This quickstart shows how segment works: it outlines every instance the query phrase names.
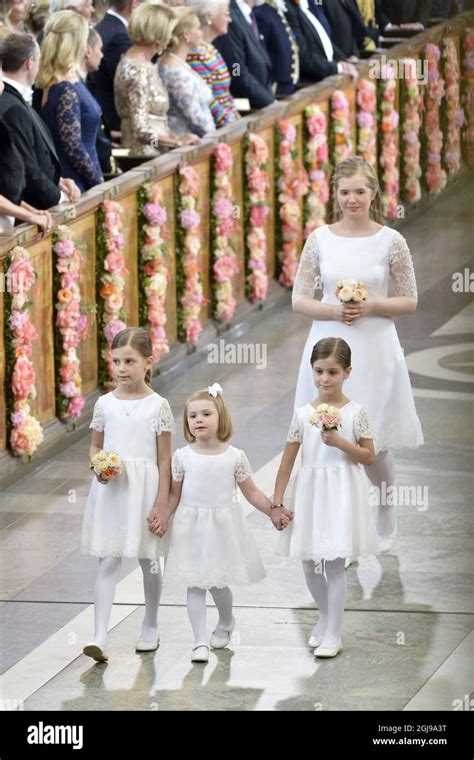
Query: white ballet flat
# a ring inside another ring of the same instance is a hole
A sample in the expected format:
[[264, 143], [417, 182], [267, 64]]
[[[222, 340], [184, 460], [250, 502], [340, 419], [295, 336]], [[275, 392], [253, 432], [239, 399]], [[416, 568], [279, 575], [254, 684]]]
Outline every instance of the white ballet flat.
[[384, 537], [379, 537], [379, 545], [381, 553], [386, 553], [390, 551], [393, 547], [395, 543], [397, 536], [397, 528], [395, 528], [391, 535]]
[[202, 663], [208, 662], [209, 658], [209, 647], [206, 645], [198, 645], [192, 649], [192, 654], [191, 661], [194, 662], [204, 662]]
[[105, 647], [95, 642], [91, 642], [83, 648], [83, 654], [94, 659], [99, 662], [104, 662], [108, 660], [108, 655], [106, 654]]
[[332, 658], [336, 656], [343, 651], [342, 643], [340, 640], [337, 645], [333, 648], [319, 646], [314, 653], [315, 657], [322, 658]]
[[137, 641], [135, 651], [140, 652], [154, 651], [159, 647], [160, 639], [160, 634], [157, 632], [155, 639], [151, 642], [146, 641], [142, 640]]
[[218, 627], [213, 632], [210, 640], [210, 644], [212, 648], [216, 649], [225, 648], [230, 642], [233, 630], [234, 630], [236, 622], [233, 616], [231, 628], [228, 630]]
[[358, 558], [350, 557], [346, 557], [345, 560], [345, 569], [348, 569], [352, 564], [356, 564], [358, 560], [356, 559]]
[[320, 636], [310, 635], [308, 639], [308, 646], [313, 649], [319, 647], [322, 642], [322, 638]]

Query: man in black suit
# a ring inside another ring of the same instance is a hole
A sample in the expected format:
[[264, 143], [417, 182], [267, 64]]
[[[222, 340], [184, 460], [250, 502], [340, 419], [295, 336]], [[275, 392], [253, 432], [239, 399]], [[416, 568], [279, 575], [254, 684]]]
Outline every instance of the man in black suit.
[[13, 33], [6, 36], [0, 44], [0, 59], [3, 70], [4, 91], [0, 98], [0, 119], [8, 130], [25, 166], [26, 184], [22, 197], [23, 201], [39, 209], [48, 209], [61, 201], [63, 192], [65, 199], [76, 201], [81, 193], [73, 180], [60, 178], [60, 166], [51, 134], [42, 119], [31, 107], [32, 85], [38, 72], [40, 57], [40, 50], [36, 41], [27, 34]]
[[301, 80], [308, 82], [320, 81], [326, 77], [340, 73], [346, 73], [356, 78], [358, 73], [354, 66], [345, 59], [345, 55], [331, 40], [329, 34], [322, 23], [311, 11], [308, 0], [286, 0], [286, 14], [288, 21], [296, 36], [300, 52], [301, 74]]
[[132, 44], [127, 31], [129, 19], [137, 4], [136, 0], [111, 0], [109, 9], [102, 19], [95, 28], [100, 35], [103, 45], [103, 58], [97, 71], [90, 74], [88, 78], [88, 86], [102, 108], [104, 122], [112, 137], [117, 138], [121, 128], [120, 119], [115, 108], [114, 93], [114, 78], [116, 69], [123, 53], [127, 51]]
[[255, 4], [255, 0], [230, 0], [230, 8], [231, 22], [227, 34], [218, 37], [212, 41], [225, 60], [232, 78], [231, 87], [231, 92], [234, 97], [248, 99], [252, 108], [262, 108], [270, 104], [274, 101], [271, 76], [271, 61], [260, 37], [256, 20], [252, 14], [252, 10]]
[[389, 18], [391, 23], [395, 25], [421, 23], [425, 28], [428, 24], [431, 13], [432, 0], [382, 0], [382, 7], [384, 12]]

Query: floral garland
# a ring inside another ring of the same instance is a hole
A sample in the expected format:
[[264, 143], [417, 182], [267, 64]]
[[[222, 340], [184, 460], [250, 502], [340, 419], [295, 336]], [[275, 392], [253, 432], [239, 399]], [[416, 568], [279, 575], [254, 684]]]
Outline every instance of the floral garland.
[[463, 136], [465, 142], [466, 158], [468, 164], [470, 168], [474, 168], [474, 29], [467, 29], [463, 39], [463, 61], [464, 79], [465, 83], [463, 100], [467, 117], [467, 121]]
[[280, 227], [279, 232], [279, 250], [278, 257], [280, 264], [279, 283], [289, 287], [293, 286], [298, 264], [298, 239], [301, 228], [301, 211], [299, 201], [308, 191], [308, 178], [306, 172], [297, 157], [297, 131], [295, 126], [286, 120], [281, 120], [276, 127], [278, 149], [277, 182]]
[[31, 320], [29, 311], [31, 304], [26, 298], [37, 278], [28, 253], [23, 247], [15, 246], [6, 261], [5, 326], [6, 377], [7, 399], [7, 425], [10, 432], [9, 441], [10, 448], [15, 455], [31, 458], [43, 440], [43, 432], [39, 421], [30, 414], [29, 400], [36, 398], [35, 371], [31, 360], [33, 343], [39, 336]]
[[97, 278], [98, 292], [97, 304], [99, 339], [99, 387], [105, 391], [113, 388], [112, 377], [111, 354], [110, 346], [116, 334], [126, 328], [126, 316], [123, 308], [125, 283], [125, 277], [128, 272], [122, 252], [125, 242], [121, 230], [121, 224], [120, 215], [124, 208], [118, 203], [111, 200], [105, 200], [100, 207], [98, 216], [97, 247], [97, 254], [98, 274]]
[[333, 94], [331, 100], [332, 134], [332, 154], [333, 164], [336, 166], [342, 161], [352, 156], [353, 152], [353, 143], [351, 135], [350, 110], [348, 100], [343, 90], [336, 90]]
[[196, 343], [203, 328], [199, 317], [202, 306], [209, 302], [204, 296], [200, 273], [201, 236], [200, 231], [201, 215], [196, 209], [199, 186], [199, 177], [196, 171], [190, 166], [186, 164], [181, 164], [178, 171], [179, 179], [177, 186], [177, 206], [179, 210], [179, 223], [177, 227], [177, 285], [178, 307], [178, 338], [192, 345]]
[[428, 81], [426, 89], [427, 96], [426, 103], [426, 126], [427, 156], [426, 183], [431, 194], [439, 194], [447, 184], [447, 176], [441, 165], [441, 157], [443, 145], [443, 134], [440, 127], [440, 107], [444, 92], [444, 82], [439, 72], [440, 48], [432, 42], [426, 46], [425, 53], [428, 64]]
[[359, 79], [357, 85], [357, 99], [358, 111], [357, 115], [358, 137], [357, 149], [358, 155], [362, 157], [370, 163], [375, 170], [377, 167], [377, 123], [376, 119], [377, 99], [377, 89], [375, 83], [366, 79]]
[[402, 152], [403, 186], [403, 197], [410, 203], [415, 203], [421, 199], [421, 185], [420, 180], [422, 173], [420, 160], [421, 150], [421, 142], [419, 137], [421, 125], [422, 98], [415, 59], [405, 59], [404, 64], [405, 77], [404, 81], [402, 134], [401, 138], [403, 146]]
[[56, 295], [55, 307], [57, 311], [55, 322], [57, 330], [55, 334], [56, 348], [55, 352], [56, 364], [56, 405], [58, 417], [63, 420], [75, 420], [80, 417], [85, 401], [82, 391], [81, 364], [76, 350], [81, 341], [87, 338], [87, 318], [81, 303], [81, 294], [79, 284], [81, 279], [83, 260], [82, 252], [75, 243], [70, 228], [61, 224], [55, 231], [53, 245], [55, 273], [54, 291]]
[[220, 321], [226, 321], [231, 319], [234, 314], [237, 305], [233, 293], [232, 278], [239, 270], [237, 257], [232, 247], [231, 240], [235, 228], [234, 211], [232, 200], [232, 176], [233, 160], [232, 149], [226, 143], [217, 143], [213, 153], [213, 161], [211, 222], [213, 262], [213, 316]]
[[306, 125], [306, 139], [305, 165], [309, 179], [309, 191], [305, 200], [305, 240], [317, 228], [325, 224], [326, 218], [326, 205], [329, 199], [329, 183], [328, 179], [329, 167], [328, 157], [329, 153], [327, 134], [327, 118], [323, 110], [317, 105], [310, 105], [305, 109]]
[[142, 185], [138, 193], [139, 237], [139, 277], [140, 299], [140, 326], [147, 330], [152, 341], [154, 362], [158, 362], [161, 357], [169, 352], [169, 348], [165, 326], [167, 321], [166, 310], [166, 295], [168, 283], [170, 276], [164, 244], [169, 235], [167, 224], [167, 211], [163, 204], [163, 196], [161, 188], [158, 182], [147, 182]]
[[444, 39], [444, 72], [446, 89], [445, 94], [446, 98], [444, 114], [445, 118], [445, 123], [444, 163], [451, 177], [461, 169], [461, 129], [464, 123], [464, 113], [460, 103], [460, 69], [457, 51], [454, 41], [450, 36]]
[[397, 163], [399, 152], [397, 141], [397, 132], [399, 121], [399, 115], [395, 106], [397, 81], [394, 69], [388, 65], [385, 71], [385, 79], [381, 80], [381, 132], [379, 158], [380, 165], [383, 170], [382, 177], [382, 203], [384, 216], [391, 220], [397, 218], [398, 204], [398, 198], [400, 189], [399, 174]]
[[268, 203], [268, 192], [270, 185], [267, 166], [269, 155], [268, 145], [263, 137], [250, 132], [248, 139], [245, 155], [245, 168], [248, 192], [245, 215], [246, 243], [246, 294], [251, 302], [264, 301], [266, 297], [268, 288], [268, 279], [266, 262], [267, 246], [265, 226], [267, 217], [270, 211]]

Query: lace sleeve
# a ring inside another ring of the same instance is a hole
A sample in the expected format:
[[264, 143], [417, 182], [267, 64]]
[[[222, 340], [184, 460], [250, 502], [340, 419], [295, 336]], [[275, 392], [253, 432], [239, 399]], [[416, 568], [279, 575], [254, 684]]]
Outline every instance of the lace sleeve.
[[77, 171], [87, 187], [91, 187], [100, 184], [103, 180], [82, 141], [81, 120], [81, 108], [78, 94], [72, 85], [66, 82], [62, 87], [58, 102], [57, 120], [59, 137], [65, 154], [72, 167]]
[[172, 478], [177, 482], [181, 482], [184, 478], [185, 473], [180, 452], [179, 449], [174, 452], [172, 459]]
[[358, 440], [362, 438], [371, 439], [375, 439], [365, 408], [361, 407], [358, 412], [355, 421], [355, 429], [356, 439]]
[[309, 237], [303, 249], [298, 267], [292, 294], [292, 302], [293, 307], [301, 297], [308, 297], [313, 298], [317, 283], [317, 279], [320, 275], [319, 258], [319, 246], [316, 232], [313, 232]]
[[394, 237], [389, 254], [389, 264], [390, 274], [396, 296], [405, 296], [417, 298], [417, 289], [414, 269], [411, 254], [404, 237], [396, 231]]
[[302, 444], [303, 442], [303, 424], [299, 414], [295, 411], [291, 422], [287, 437], [287, 442], [292, 443], [296, 442]]
[[[209, 132], [215, 131], [215, 126], [213, 118], [208, 107], [204, 106], [200, 98], [200, 86], [205, 87], [205, 83], [193, 82], [195, 76], [177, 67], [169, 67], [163, 66], [161, 70], [165, 72], [164, 81], [168, 90], [169, 97], [173, 99], [177, 107], [181, 112], [194, 133], [201, 137]], [[165, 71], [169, 68], [169, 72]]]
[[240, 456], [236, 464], [235, 473], [235, 478], [238, 483], [242, 482], [253, 476], [250, 464], [246, 455], [244, 451], [240, 449]]
[[153, 426], [153, 431], [158, 435], [165, 432], [175, 433], [175, 425], [173, 415], [169, 404], [167, 400], [163, 398], [159, 409], [154, 415], [152, 424]]
[[103, 432], [105, 428], [105, 422], [102, 407], [101, 398], [98, 398], [95, 404], [93, 413], [93, 417], [89, 427], [99, 432]]

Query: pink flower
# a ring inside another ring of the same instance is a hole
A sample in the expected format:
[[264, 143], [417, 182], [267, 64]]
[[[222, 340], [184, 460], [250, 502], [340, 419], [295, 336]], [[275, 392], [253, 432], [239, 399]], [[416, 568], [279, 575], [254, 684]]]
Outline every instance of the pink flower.
[[213, 215], [219, 219], [227, 219], [232, 216], [233, 212], [233, 205], [228, 199], [224, 198], [219, 198], [214, 201], [213, 208]]
[[186, 333], [187, 341], [192, 344], [196, 343], [200, 334], [202, 330], [202, 324], [198, 321], [194, 321], [186, 327]]
[[195, 170], [190, 166], [186, 164], [181, 164], [179, 170], [180, 175], [182, 179], [180, 190], [184, 195], [188, 194], [194, 197], [198, 194], [199, 188], [199, 176]]
[[72, 398], [68, 406], [67, 412], [69, 417], [73, 419], [76, 419], [80, 417], [83, 407], [85, 403], [85, 399], [82, 395], [75, 396], [77, 397]]
[[162, 206], [156, 203], [149, 203], [151, 202], [145, 204], [143, 211], [144, 215], [151, 224], [155, 226], [161, 226], [165, 224], [167, 220], [167, 213], [166, 209]]
[[111, 344], [116, 334], [117, 334], [126, 328], [126, 324], [122, 320], [114, 319], [109, 321], [104, 328], [104, 335], [109, 344]]
[[8, 268], [7, 272], [9, 287], [11, 295], [28, 292], [35, 282], [35, 273], [29, 258], [20, 255], [12, 255], [12, 260]]
[[104, 260], [104, 269], [109, 272], [120, 272], [125, 266], [125, 261], [123, 255], [117, 252], [113, 253], [108, 253]]
[[252, 206], [250, 213], [250, 224], [254, 227], [263, 227], [266, 222], [266, 218], [269, 213], [269, 207], [266, 205], [262, 206]]
[[62, 383], [60, 387], [61, 394], [67, 398], [72, 398], [80, 394], [80, 390], [76, 383], [71, 381], [72, 382]]
[[213, 268], [216, 283], [222, 283], [230, 280], [237, 271], [238, 267], [235, 258], [226, 255], [218, 258], [214, 263]]
[[180, 212], [180, 219], [181, 225], [185, 230], [189, 230], [196, 227], [200, 224], [201, 218], [199, 213], [193, 209], [185, 209]]
[[218, 172], [228, 172], [232, 168], [233, 160], [232, 152], [231, 147], [224, 143], [218, 143], [214, 151], [215, 163], [215, 170]]
[[54, 251], [58, 257], [65, 258], [71, 256], [74, 251], [74, 241], [71, 239], [64, 240], [58, 240], [54, 247]]
[[32, 363], [27, 357], [23, 356], [18, 358], [15, 363], [12, 375], [12, 389], [16, 399], [27, 399], [35, 383], [35, 372]]
[[217, 224], [217, 234], [220, 236], [230, 237], [233, 233], [235, 228], [235, 220], [231, 217], [232, 218], [225, 219], [221, 221]]
[[297, 131], [295, 126], [289, 122], [285, 121], [280, 121], [279, 126], [280, 133], [284, 138], [286, 140], [290, 143], [295, 143], [297, 135]]
[[12, 330], [16, 330], [23, 326], [29, 319], [28, 312], [24, 312], [16, 310], [12, 310], [10, 320], [10, 326]]

